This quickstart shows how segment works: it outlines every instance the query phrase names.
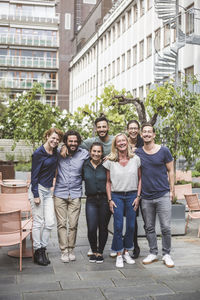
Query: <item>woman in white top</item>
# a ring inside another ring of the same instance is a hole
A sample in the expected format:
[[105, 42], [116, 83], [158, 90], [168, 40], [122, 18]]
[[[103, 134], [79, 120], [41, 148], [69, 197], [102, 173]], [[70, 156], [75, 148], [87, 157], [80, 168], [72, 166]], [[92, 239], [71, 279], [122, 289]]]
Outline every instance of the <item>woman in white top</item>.
[[[110, 209], [113, 214], [114, 222], [114, 232], [112, 245], [111, 249], [117, 253], [116, 267], [124, 267], [123, 261], [129, 264], [133, 264], [136, 262], [129, 256], [128, 250], [133, 250], [133, 239], [136, 211], [139, 205], [141, 190], [141, 181], [140, 158], [132, 152], [126, 134], [119, 133], [113, 138], [111, 152], [107, 160], [102, 164], [107, 170], [107, 179], [106, 188]], [[126, 214], [126, 232], [124, 238], [122, 234], [123, 230], [123, 221], [124, 209]]]

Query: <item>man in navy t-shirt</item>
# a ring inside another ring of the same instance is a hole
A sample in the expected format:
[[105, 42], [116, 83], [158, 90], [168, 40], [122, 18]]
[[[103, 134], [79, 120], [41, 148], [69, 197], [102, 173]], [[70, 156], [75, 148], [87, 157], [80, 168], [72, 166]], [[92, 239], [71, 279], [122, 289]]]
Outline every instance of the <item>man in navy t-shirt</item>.
[[145, 225], [146, 234], [150, 249], [150, 254], [143, 260], [143, 264], [149, 264], [158, 260], [157, 253], [158, 255], [157, 236], [155, 230], [155, 225], [156, 215], [158, 215], [162, 234], [162, 247], [163, 261], [167, 267], [174, 267], [174, 263], [170, 256], [171, 244], [171, 203], [170, 196], [172, 200], [174, 196], [174, 168], [172, 155], [167, 147], [162, 146], [155, 144], [154, 140], [155, 138], [155, 131], [153, 127], [150, 123], [142, 124], [141, 133], [144, 143], [144, 147], [136, 149], [136, 154], [141, 158], [142, 180], [141, 207]]

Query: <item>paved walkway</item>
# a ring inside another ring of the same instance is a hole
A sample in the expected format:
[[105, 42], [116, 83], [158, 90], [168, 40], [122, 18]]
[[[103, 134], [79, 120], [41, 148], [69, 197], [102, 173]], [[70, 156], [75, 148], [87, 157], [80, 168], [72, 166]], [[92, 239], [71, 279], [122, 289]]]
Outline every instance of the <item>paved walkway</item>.
[[[39, 266], [32, 263], [31, 259], [23, 259], [23, 271], [19, 273], [19, 264], [18, 260], [7, 256], [7, 252], [8, 248], [0, 248], [0, 300], [39, 300], [43, 299], [54, 300], [56, 299], [61, 300], [136, 300], [200, 300], [200, 238], [197, 238], [197, 233], [198, 223], [193, 221], [191, 222], [186, 236], [178, 236], [172, 238], [172, 255], [176, 265], [174, 269], [169, 269], [163, 264], [161, 260], [150, 265], [144, 266], [141, 261], [148, 253], [147, 242], [145, 238], [140, 238], [139, 242], [141, 249], [141, 255], [136, 261], [136, 265], [127, 265], [122, 269], [116, 269], [115, 264], [115, 260], [109, 257], [109, 250], [112, 238], [110, 234], [105, 251], [105, 260], [103, 264], [89, 263], [87, 255], [88, 245], [84, 207], [83, 203], [79, 224], [76, 252], [77, 261], [63, 264], [60, 260], [60, 253], [57, 242], [56, 229], [53, 231], [50, 244], [48, 250], [51, 263], [48, 267]], [[159, 249], [161, 249], [160, 238], [159, 239]]]

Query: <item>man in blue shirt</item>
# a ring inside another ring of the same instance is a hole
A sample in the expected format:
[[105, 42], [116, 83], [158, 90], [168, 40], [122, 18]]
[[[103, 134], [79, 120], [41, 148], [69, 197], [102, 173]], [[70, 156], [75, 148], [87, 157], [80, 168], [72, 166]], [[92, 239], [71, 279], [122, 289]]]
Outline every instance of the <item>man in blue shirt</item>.
[[172, 200], [174, 196], [174, 168], [172, 156], [168, 148], [155, 144], [154, 140], [155, 138], [155, 132], [153, 127], [150, 123], [142, 124], [142, 130], [141, 134], [144, 142], [144, 147], [136, 149], [136, 154], [140, 157], [141, 161], [142, 179], [142, 191], [141, 196], [142, 200], [141, 205], [145, 226], [146, 235], [150, 249], [150, 254], [143, 260], [143, 264], [149, 264], [158, 260], [157, 253], [158, 255], [157, 236], [155, 230], [156, 215], [158, 215], [162, 234], [162, 243], [163, 263], [168, 267], [174, 267], [174, 263], [170, 256], [171, 244], [171, 228], [170, 224], [171, 220], [171, 208], [170, 191]]
[[[78, 221], [81, 207], [82, 185], [82, 167], [85, 160], [89, 158], [89, 154], [88, 151], [79, 147], [81, 143], [81, 138], [79, 133], [73, 130], [70, 130], [65, 133], [63, 140], [67, 148], [67, 153], [66, 157], [59, 155], [58, 160], [58, 170], [54, 192], [54, 200], [55, 210], [57, 221], [57, 225], [59, 245], [61, 250], [61, 258], [62, 262], [74, 261], [76, 258], [73, 250], [75, 246], [77, 231]], [[68, 231], [67, 228], [67, 220], [68, 222]]]

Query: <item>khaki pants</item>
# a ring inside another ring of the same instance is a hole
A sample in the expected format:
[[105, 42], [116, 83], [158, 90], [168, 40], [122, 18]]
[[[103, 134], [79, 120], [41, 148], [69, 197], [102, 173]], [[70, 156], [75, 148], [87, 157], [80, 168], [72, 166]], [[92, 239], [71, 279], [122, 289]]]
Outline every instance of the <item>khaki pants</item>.
[[[79, 218], [81, 207], [81, 198], [78, 198], [72, 199], [69, 197], [68, 199], [64, 199], [56, 197], [54, 197], [54, 202], [55, 212], [57, 220], [57, 228], [59, 245], [62, 252], [66, 250], [72, 250], [75, 246], [76, 239], [77, 233], [78, 220]], [[68, 229], [67, 226], [67, 220], [68, 222]]]

